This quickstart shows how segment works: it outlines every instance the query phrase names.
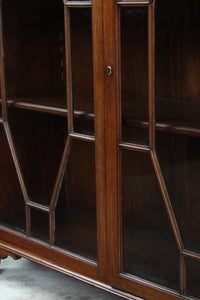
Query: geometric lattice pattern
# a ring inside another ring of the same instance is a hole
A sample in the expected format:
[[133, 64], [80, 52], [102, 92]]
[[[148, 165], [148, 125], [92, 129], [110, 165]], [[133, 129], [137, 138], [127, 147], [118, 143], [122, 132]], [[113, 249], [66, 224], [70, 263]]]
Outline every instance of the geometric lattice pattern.
[[[26, 232], [29, 237], [31, 230], [30, 209], [33, 208], [45, 213], [49, 214], [49, 239], [51, 245], [55, 243], [55, 211], [64, 175], [72, 143], [72, 139], [84, 140], [90, 142], [95, 142], [95, 137], [91, 135], [87, 135], [76, 133], [74, 132], [73, 119], [74, 112], [73, 111], [73, 105], [71, 96], [71, 92], [67, 93], [69, 94], [67, 101], [68, 107], [68, 136], [65, 145], [58, 171], [55, 182], [50, 202], [50, 205], [46, 205], [40, 204], [30, 200], [24, 180], [20, 166], [11, 132], [8, 118], [7, 107], [6, 83], [3, 50], [3, 48], [2, 17], [1, 20], [1, 24], [0, 41], [1, 55], [0, 59], [1, 69], [1, 76], [2, 98], [2, 118], [0, 119], [0, 123], [3, 124], [4, 129], [14, 164], [18, 179], [22, 192], [26, 208]], [[72, 90], [71, 66], [70, 61], [71, 60], [70, 53], [71, 49], [66, 49], [67, 72], [68, 76], [67, 81], [67, 90], [70, 91]], [[67, 20], [67, 31], [69, 31], [70, 26], [68, 17]], [[65, 14], [68, 14], [67, 8], [65, 8]], [[71, 38], [67, 35], [66, 40]]]

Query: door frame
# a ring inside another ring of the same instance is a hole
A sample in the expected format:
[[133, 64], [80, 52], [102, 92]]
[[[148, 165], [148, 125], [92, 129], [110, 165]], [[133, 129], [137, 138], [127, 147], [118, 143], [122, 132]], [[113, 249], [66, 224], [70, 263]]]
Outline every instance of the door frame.
[[[155, 151], [155, 131], [154, 88], [154, 51], [154, 10], [155, 0], [134, 0], [130, 1], [112, 0], [106, 0], [103, 5], [104, 47], [105, 88], [105, 112], [106, 132], [105, 136], [106, 140], [106, 187], [107, 209], [107, 234], [108, 256], [108, 276], [109, 284], [115, 287], [142, 298], [153, 300], [193, 299], [173, 290], [138, 277], [122, 273], [122, 220], [121, 189], [120, 176], [121, 172], [120, 163], [120, 147], [119, 147], [121, 135], [121, 110], [120, 103], [121, 99], [120, 82], [120, 22], [119, 7], [148, 7], [148, 99], [149, 113], [148, 117], [149, 121], [149, 146], [134, 145], [135, 150], [143, 152], [149, 152], [151, 156], [156, 174], [164, 200], [172, 228], [178, 241], [176, 221], [173, 217], [172, 211], [170, 208], [169, 202], [165, 194], [164, 184], [160, 178], [163, 177], [159, 173], [159, 168], [154, 157]], [[180, 257], [180, 290], [184, 292], [183, 282], [184, 282], [183, 254], [181, 252]], [[107, 76], [106, 69], [111, 64], [113, 71], [111, 76]]]

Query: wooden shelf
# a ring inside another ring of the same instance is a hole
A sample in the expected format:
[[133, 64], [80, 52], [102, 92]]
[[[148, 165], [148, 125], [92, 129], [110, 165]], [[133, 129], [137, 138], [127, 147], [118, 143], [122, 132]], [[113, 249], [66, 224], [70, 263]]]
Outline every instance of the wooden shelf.
[[[162, 131], [180, 134], [194, 136], [200, 136], [200, 124], [199, 120], [200, 106], [199, 102], [195, 101], [180, 99], [157, 97], [155, 100], [155, 130]], [[128, 126], [142, 128], [148, 128], [148, 116], [147, 112], [148, 106], [147, 96], [135, 95], [125, 95], [122, 101], [122, 118], [124, 126]]]
[[118, 2], [117, 0], [117, 5], [121, 7], [133, 7], [138, 6], [142, 7], [140, 6], [145, 6], [149, 5], [150, 1], [151, 0], [134, 0], [130, 1], [132, 0], [128, 1], [124, 0], [119, 0]]
[[[7, 103], [8, 107], [12, 107], [22, 109], [28, 110], [35, 111], [52, 114], [63, 116], [67, 116], [68, 112], [67, 108], [65, 106], [61, 105], [56, 107], [49, 103], [47, 101], [48, 98], [37, 98], [21, 98], [20, 100], [16, 99], [8, 100]], [[79, 118], [91, 119], [92, 121], [94, 118], [94, 113], [92, 112], [86, 112], [82, 111], [76, 110], [74, 112], [74, 117]], [[55, 103], [59, 103], [59, 98], [55, 98]], [[39, 104], [41, 103], [48, 103], [46, 104]], [[0, 105], [2, 101], [0, 99]]]
[[[161, 131], [175, 133], [184, 135], [195, 136], [197, 137], [200, 136], [200, 128], [191, 127], [196, 125], [194, 124], [190, 124], [186, 123], [182, 125], [179, 124], [179, 122], [173, 122], [169, 123], [161, 122], [156, 122], [155, 125], [155, 129], [159, 131]], [[126, 118], [128, 119], [123, 119], [123, 123], [125, 126], [129, 126], [148, 129], [149, 124], [147, 121], [133, 120], [135, 119]]]
[[92, 7], [92, 3], [93, 2], [84, 0], [80, 1], [73, 1], [65, 0], [64, 2], [65, 6], [75, 8], [73, 7], [78, 8], [86, 8], [90, 7], [88, 8]]
[[[62, 97], [62, 101], [58, 101], [61, 99], [59, 97], [49, 101], [49, 98], [44, 98], [37, 97], [39, 98], [20, 98], [10, 99], [7, 101], [8, 107], [11, 107], [28, 110], [35, 111], [63, 116], [67, 116], [68, 112], [67, 107], [63, 105], [55, 106], [51, 103], [57, 103], [64, 102]], [[200, 128], [198, 128], [197, 123], [192, 122], [180, 121], [179, 120], [175, 121], [172, 120], [168, 121], [155, 122], [155, 129], [159, 131], [169, 132], [179, 134], [192, 136], [196, 136], [196, 137], [200, 136]], [[123, 125], [133, 127], [144, 128], [148, 129], [148, 125], [149, 125], [148, 121], [143, 121], [130, 116], [129, 112], [129, 116], [123, 117]], [[74, 110], [74, 117], [77, 118], [87, 119], [94, 120], [94, 112], [87, 112], [79, 110]], [[128, 111], [133, 111], [133, 103]], [[185, 112], [189, 111], [189, 106], [187, 111], [187, 108]], [[175, 101], [172, 98], [171, 102]], [[176, 104], [175, 109], [176, 111], [177, 109]], [[167, 115], [167, 110], [165, 111], [166, 115]], [[167, 106], [166, 101], [164, 100]], [[0, 102], [1, 105], [1, 99]]]
[[[56, 106], [52, 105], [52, 101], [48, 103], [48, 98], [37, 98], [22, 98], [10, 99], [7, 101], [8, 107], [12, 107], [22, 109], [41, 112], [45, 113], [58, 115], [63, 116], [67, 116], [68, 111], [64, 105]], [[197, 128], [195, 123], [190, 122], [172, 121], [169, 122], [165, 121], [160, 122], [156, 122], [155, 126], [156, 130], [161, 131], [174, 133], [193, 136], [200, 136], [200, 128]], [[123, 125], [133, 127], [144, 128], [148, 129], [149, 123], [146, 121], [138, 120], [128, 116], [123, 118]], [[86, 112], [79, 110], [74, 110], [74, 118], [80, 118], [94, 120], [94, 112]], [[59, 103], [59, 97], [54, 99], [54, 103]], [[45, 103], [44, 105], [39, 103]], [[1, 105], [1, 99], [0, 102]]]

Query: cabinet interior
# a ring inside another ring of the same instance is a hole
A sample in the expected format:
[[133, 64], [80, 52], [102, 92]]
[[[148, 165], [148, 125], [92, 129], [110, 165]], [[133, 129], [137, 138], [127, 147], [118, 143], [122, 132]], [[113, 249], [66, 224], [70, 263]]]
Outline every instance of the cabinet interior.
[[[67, 90], [66, 81], [67, 73], [71, 70], [74, 132], [88, 136], [95, 136], [95, 118], [93, 88], [93, 74], [92, 29], [91, 8], [70, 8], [70, 43], [65, 41], [65, 31], [64, 8], [62, 0], [8, 0], [3, 2], [2, 8], [5, 74], [9, 126], [27, 191], [31, 201], [45, 207], [49, 206], [62, 157], [68, 137], [67, 123], [68, 119]], [[199, 233], [200, 223], [199, 219], [200, 203], [198, 196], [200, 192], [199, 178], [200, 162], [200, 97], [200, 86], [198, 82], [200, 75], [200, 20], [199, 15], [200, 1], [176, 0], [156, 0], [155, 7], [155, 141], [156, 151], [173, 208], [186, 248], [192, 251], [200, 251]], [[130, 150], [120, 150], [120, 191], [122, 214], [122, 272], [141, 277], [176, 290], [179, 290], [179, 262], [178, 251], [149, 153], [141, 153]], [[55, 246], [93, 260], [97, 261], [97, 243], [95, 142], [72, 139], [72, 144], [55, 211]], [[148, 7], [124, 7], [120, 9], [120, 45], [121, 131], [121, 142], [145, 146], [149, 144], [148, 85]], [[26, 234], [26, 214], [24, 201], [8, 141], [8, 137], [0, 123], [0, 157], [5, 157], [0, 162], [2, 177], [0, 184], [0, 224]], [[35, 208], [30, 208], [31, 237], [49, 244], [49, 213]], [[196, 296], [199, 291], [194, 274], [196, 266], [188, 261], [189, 276], [189, 294]], [[66, 65], [66, 55], [71, 50], [71, 66]]]
[[[2, 10], [3, 25], [5, 76], [9, 125], [17, 156], [29, 198], [33, 203], [49, 207], [55, 183], [68, 135], [67, 128], [67, 102], [65, 38], [64, 8], [62, 0], [32, 0], [28, 2], [24, 0], [20, 1], [9, 0], [4, 2]], [[76, 140], [73, 139], [70, 154], [66, 168], [55, 212], [55, 245], [93, 260], [97, 260], [96, 206], [95, 159], [95, 147], [94, 143]], [[71, 50], [71, 62], [74, 127], [74, 131], [78, 133], [94, 135], [94, 124], [92, 42], [91, 9], [81, 9], [77, 8], [70, 11], [70, 28], [71, 42], [69, 46]], [[5, 156], [4, 169], [9, 170], [9, 180], [6, 172], [6, 179], [0, 182], [1, 199], [1, 225], [26, 233], [26, 218], [24, 200], [19, 184], [15, 168], [3, 128], [1, 127], [3, 135], [1, 153]], [[31, 206], [30, 211], [30, 237], [49, 243], [49, 213]]]
[[[200, 91], [199, 87], [200, 63], [199, 55], [200, 51], [200, 39], [199, 35], [200, 23], [198, 12], [200, 5], [199, 1], [178, 0], [171, 2], [164, 0], [156, 0], [155, 5], [155, 83], [154, 95], [155, 103], [155, 146], [158, 159], [169, 196], [181, 234], [185, 248], [191, 251], [199, 252], [200, 248], [199, 233], [199, 216], [200, 206], [199, 197], [200, 189], [199, 185], [200, 135], [199, 125], [200, 105]], [[178, 249], [171, 228], [150, 155], [132, 150], [121, 150], [121, 176], [122, 228], [122, 272], [138, 276], [174, 289], [179, 290], [179, 260]], [[127, 8], [120, 8], [120, 43], [121, 55], [120, 59], [121, 73], [121, 143], [130, 143], [144, 146], [149, 144], [148, 134], [149, 124], [148, 107], [148, 9], [144, 7]], [[190, 265], [190, 270], [191, 290], [186, 293], [197, 296], [198, 283], [194, 276], [195, 272], [195, 263]]]

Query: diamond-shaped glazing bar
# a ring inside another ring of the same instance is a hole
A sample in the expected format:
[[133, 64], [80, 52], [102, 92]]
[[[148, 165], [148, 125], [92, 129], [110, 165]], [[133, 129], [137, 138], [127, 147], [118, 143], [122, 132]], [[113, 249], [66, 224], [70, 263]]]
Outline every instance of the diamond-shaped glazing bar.
[[[94, 142], [96, 137], [89, 135], [80, 134], [74, 132], [73, 118], [74, 118], [73, 102], [72, 87], [72, 76], [71, 53], [71, 45], [70, 22], [70, 8], [68, 8], [66, 4], [64, 8], [65, 24], [65, 40], [66, 62], [66, 78], [67, 100], [67, 105], [68, 115], [67, 113], [68, 121], [68, 135], [64, 150], [58, 172], [50, 204], [49, 220], [49, 224], [50, 242], [51, 245], [55, 243], [55, 211], [59, 196], [63, 179], [71, 148], [72, 139], [85, 140], [83, 141]], [[66, 1], [66, 3], [70, 2], [71, 3], [78, 4], [78, 2]], [[77, 4], [72, 7], [79, 7]]]

